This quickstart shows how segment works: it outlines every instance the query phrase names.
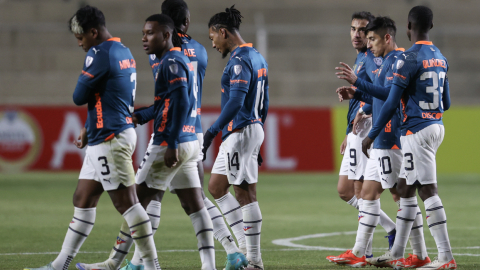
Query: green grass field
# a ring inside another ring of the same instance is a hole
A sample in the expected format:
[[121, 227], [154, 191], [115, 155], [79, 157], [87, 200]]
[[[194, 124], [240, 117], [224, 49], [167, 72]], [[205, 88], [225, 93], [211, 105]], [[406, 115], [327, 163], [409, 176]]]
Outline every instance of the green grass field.
[[[266, 269], [342, 269], [326, 261], [325, 256], [339, 254], [339, 251], [323, 250], [319, 247], [345, 249], [353, 247], [355, 234], [342, 234], [357, 230], [357, 211], [338, 198], [336, 188], [338, 176], [334, 174], [261, 174], [258, 187], [258, 198], [263, 216], [262, 239], [262, 256]], [[54, 259], [59, 251], [73, 213], [72, 198], [78, 173], [30, 173], [18, 175], [0, 174], [0, 219], [1, 223], [0, 258], [0, 269], [23, 269], [23, 267], [38, 267], [46, 264]], [[448, 219], [448, 227], [451, 243], [459, 269], [480, 269], [480, 216], [478, 211], [479, 201], [477, 196], [480, 189], [480, 175], [439, 175], [439, 193], [445, 207]], [[162, 269], [200, 269], [200, 262], [196, 246], [196, 239], [188, 216], [184, 214], [175, 195], [166, 194], [162, 206], [162, 218], [155, 240]], [[104, 194], [97, 208], [97, 216], [94, 229], [69, 268], [73, 270], [76, 262], [92, 263], [106, 260], [118, 232], [122, 218], [113, 207], [108, 195]], [[382, 255], [387, 246], [384, 230], [378, 226], [374, 239], [374, 247], [375, 255]], [[382, 208], [391, 218], [395, 218], [397, 207], [386, 192], [382, 197]], [[299, 246], [284, 246], [273, 244], [274, 240], [298, 237], [308, 235], [317, 235], [290, 242]], [[426, 225], [425, 236], [431, 259], [436, 256], [436, 247]], [[220, 244], [216, 242], [217, 269], [222, 269], [226, 255]], [[423, 203], [420, 204], [424, 213]]]

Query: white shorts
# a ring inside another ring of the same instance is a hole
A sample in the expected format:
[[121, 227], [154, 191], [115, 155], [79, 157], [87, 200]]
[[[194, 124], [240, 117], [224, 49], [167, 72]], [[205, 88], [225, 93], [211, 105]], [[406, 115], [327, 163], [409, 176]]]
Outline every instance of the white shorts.
[[[350, 139], [350, 146], [348, 154], [349, 156], [349, 162], [348, 179], [353, 180], [362, 180], [364, 177], [365, 170], [368, 159], [366, 155], [362, 151], [362, 143], [365, 137], [360, 137], [360, 133], [354, 136], [353, 133]], [[371, 123], [371, 117], [363, 120]], [[368, 132], [365, 132], [365, 136], [368, 135]]]
[[199, 143], [200, 149], [198, 157], [198, 161], [202, 161], [203, 159], [203, 147], [204, 137], [203, 133], [196, 133], [197, 138]]
[[264, 139], [264, 132], [262, 126], [259, 124], [251, 124], [229, 135], [225, 141], [221, 145], [211, 173], [225, 175], [228, 177], [229, 184], [238, 185], [245, 181], [249, 184], [258, 183], [258, 154]]
[[437, 183], [436, 172], [436, 153], [444, 138], [445, 130], [443, 125], [437, 124], [433, 124], [413, 134], [405, 136], [401, 136], [401, 141], [403, 156], [402, 171], [400, 177], [402, 178], [406, 178], [407, 185], [413, 185], [417, 181], [422, 185]]
[[144, 181], [148, 187], [151, 188], [165, 191], [169, 186], [170, 190], [176, 189], [197, 188], [201, 188], [197, 165], [198, 153], [200, 150], [199, 145], [197, 140], [178, 144], [178, 156], [179, 160], [175, 167], [169, 168], [165, 165], [164, 156], [168, 146], [153, 145], [151, 139], [143, 160], [137, 171], [135, 179], [137, 184], [142, 184]]
[[122, 184], [127, 187], [133, 185], [135, 182], [135, 173], [132, 162], [132, 156], [135, 149], [137, 136], [133, 128], [128, 128], [117, 135], [111, 140], [92, 146], [87, 146], [86, 153], [80, 174], [78, 179], [94, 180], [101, 183], [105, 191], [118, 189], [119, 185]]
[[349, 157], [350, 159], [350, 147], [351, 137], [354, 136], [355, 136], [351, 131], [347, 136], [347, 142], [342, 161], [340, 168], [339, 176], [340, 175], [348, 175], [350, 163]]
[[394, 187], [398, 180], [400, 174], [402, 163], [402, 150], [398, 149], [372, 149], [370, 152], [370, 157], [368, 160], [365, 172], [364, 180], [372, 180], [381, 183], [383, 189], [388, 189]]

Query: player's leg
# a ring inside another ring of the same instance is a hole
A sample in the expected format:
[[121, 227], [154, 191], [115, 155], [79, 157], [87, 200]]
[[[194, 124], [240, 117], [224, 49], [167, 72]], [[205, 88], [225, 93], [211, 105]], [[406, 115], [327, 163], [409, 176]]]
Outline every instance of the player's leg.
[[355, 195], [354, 188], [354, 182], [349, 180], [348, 177], [350, 152], [350, 148], [349, 143], [353, 134], [346, 135], [345, 142], [346, 146], [345, 147], [342, 162], [340, 168], [339, 176], [339, 180], [337, 186], [337, 190], [339, 197], [350, 205], [354, 207], [358, 210], [358, 200]]

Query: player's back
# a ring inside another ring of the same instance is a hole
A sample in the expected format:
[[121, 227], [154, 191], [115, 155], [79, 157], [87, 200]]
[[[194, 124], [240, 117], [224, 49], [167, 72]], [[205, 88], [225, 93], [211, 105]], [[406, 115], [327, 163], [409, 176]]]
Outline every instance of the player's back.
[[89, 141], [89, 145], [94, 145], [106, 140], [126, 129], [133, 126], [131, 115], [134, 104], [136, 85], [136, 63], [129, 49], [122, 44], [119, 38], [112, 38], [96, 46], [92, 47], [87, 54], [82, 74], [79, 79], [78, 83], [84, 85], [90, 90], [88, 98], [88, 105], [87, 134]]
[[403, 122], [402, 129], [402, 134], [414, 133], [432, 124], [443, 124], [442, 117], [444, 110], [444, 86], [448, 69], [448, 64], [446, 59], [441, 53], [439, 49], [432, 44], [432, 42], [422, 41], [416, 43], [408, 50], [399, 57], [394, 67], [394, 81], [393, 83], [406, 88], [402, 97]]

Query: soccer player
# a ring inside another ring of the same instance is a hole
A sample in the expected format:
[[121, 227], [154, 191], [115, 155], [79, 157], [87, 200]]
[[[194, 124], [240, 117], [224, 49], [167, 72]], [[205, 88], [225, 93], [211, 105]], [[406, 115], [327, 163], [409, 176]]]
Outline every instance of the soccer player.
[[[355, 267], [366, 266], [365, 253], [367, 245], [370, 240], [379, 221], [380, 203], [380, 196], [384, 189], [395, 189], [400, 172], [402, 160], [402, 153], [400, 149], [400, 112], [398, 109], [376, 139], [368, 160], [365, 175], [365, 180], [362, 188], [363, 206], [362, 217], [359, 221], [356, 242], [352, 252], [348, 253], [340, 263]], [[355, 75], [355, 73], [346, 63], [337, 74], [357, 88], [351, 89], [354, 93], [354, 98], [368, 102], [373, 97], [373, 122], [375, 123], [379, 116], [380, 111], [387, 97], [394, 77], [392, 67], [396, 59], [405, 50], [397, 48], [395, 40], [396, 29], [395, 22], [387, 17], [376, 17], [367, 27], [366, 32], [368, 40], [368, 47], [375, 56], [382, 56], [384, 60], [376, 76], [373, 84], [369, 83]], [[423, 235], [421, 210], [418, 208], [413, 228], [410, 234], [410, 239], [413, 249], [413, 254], [405, 261], [405, 267], [412, 268], [422, 266], [430, 262], [427, 253]], [[381, 263], [374, 262], [378, 266], [389, 266]], [[345, 95], [344, 99], [351, 98]], [[369, 93], [366, 96], [363, 92]]]
[[[194, 66], [184, 54], [180, 47], [182, 42], [170, 17], [162, 14], [156, 14], [147, 18], [143, 30], [143, 47], [148, 55], [154, 55], [160, 60], [156, 74], [154, 105], [135, 114], [142, 121], [148, 121], [154, 117], [154, 136], [147, 149], [144, 159], [137, 172], [136, 179], [138, 197], [154, 222], [154, 227], [158, 227], [161, 198], [167, 187], [174, 189], [185, 211], [190, 217], [198, 240], [198, 244], [203, 270], [210, 270], [215, 269], [215, 259], [212, 222], [203, 202], [197, 164], [200, 147], [195, 133], [196, 115], [191, 114], [196, 108], [196, 100], [194, 92]], [[77, 265], [79, 269], [117, 269], [131, 246], [132, 242], [124, 232], [128, 227], [123, 224], [109, 260], [102, 263], [86, 265], [86, 264]], [[143, 270], [143, 264], [135, 265], [130, 262], [122, 269]], [[176, 181], [171, 180], [177, 175]], [[139, 262], [145, 264], [144, 260]]]
[[[371, 106], [367, 105], [364, 108], [364, 102], [355, 99], [351, 99], [349, 105], [349, 109], [347, 117], [347, 127], [346, 136], [341, 146], [340, 151], [344, 156], [341, 165], [337, 189], [340, 197], [349, 204], [359, 210], [359, 217], [362, 216], [361, 210], [362, 200], [360, 194], [364, 177], [365, 168], [368, 158], [361, 153], [361, 142], [368, 132], [371, 127], [371, 118], [363, 118], [362, 114], [371, 114]], [[365, 34], [365, 30], [368, 24], [375, 18], [371, 13], [363, 11], [352, 14], [351, 27], [350, 34], [353, 47], [357, 50], [357, 56], [353, 69], [358, 77], [370, 82], [374, 80], [375, 74], [382, 62], [382, 58], [374, 56], [371, 51], [367, 49], [367, 39]], [[389, 243], [393, 243], [395, 232], [395, 224], [382, 210], [380, 213], [380, 225], [385, 229], [388, 234]], [[344, 258], [337, 256], [328, 256], [326, 259], [332, 262], [340, 262]], [[372, 256], [371, 243], [366, 256]]]
[[393, 82], [387, 99], [380, 112], [379, 117], [368, 136], [363, 142], [363, 152], [367, 149], [378, 136], [380, 132], [394, 114], [400, 103], [402, 108], [403, 119], [401, 127], [401, 141], [403, 157], [402, 170], [397, 188], [401, 197], [399, 211], [397, 215], [397, 235], [392, 249], [376, 260], [385, 261], [395, 269], [403, 268], [402, 262], [407, 240], [418, 210], [416, 192], [424, 202], [426, 210], [428, 227], [438, 247], [438, 258], [432, 262], [416, 269], [456, 269], [457, 265], [453, 256], [447, 230], [445, 210], [437, 192], [436, 166], [435, 159], [436, 152], [444, 137], [444, 129], [442, 118], [444, 111], [449, 109], [450, 105], [449, 88], [447, 73], [448, 65], [447, 61], [440, 51], [429, 39], [429, 32], [433, 25], [433, 12], [426, 6], [416, 6], [410, 10], [408, 17], [407, 35], [414, 45], [408, 50], [399, 56], [393, 67]]
[[[256, 184], [258, 180], [258, 167], [261, 163], [259, 152], [264, 139], [263, 125], [267, 116], [269, 98], [268, 93], [268, 65], [263, 57], [250, 43], [246, 43], [242, 38], [239, 31], [242, 15], [234, 6], [216, 14], [209, 21], [209, 37], [212, 41], [213, 48], [220, 52], [224, 58], [230, 54], [229, 60], [223, 72], [221, 83], [221, 114], [214, 124], [207, 130], [204, 137], [203, 149], [204, 155], [217, 134], [222, 131], [222, 143], [217, 157], [213, 167], [208, 189], [215, 199], [241, 246], [246, 244], [248, 264], [246, 269], [264, 269], [260, 248], [260, 238], [262, 222], [262, 215], [256, 197]], [[236, 195], [234, 198], [228, 190], [232, 184]]]
[[131, 117], [134, 103], [136, 84], [136, 76], [135, 61], [129, 49], [122, 44], [119, 38], [113, 37], [107, 30], [103, 13], [95, 7], [87, 6], [78, 10], [69, 21], [69, 29], [76, 37], [79, 45], [88, 53], [73, 96], [74, 103], [79, 106], [88, 104], [88, 115], [86, 124], [75, 144], [79, 148], [83, 148], [88, 144], [86, 154], [73, 200], [75, 210], [60, 253], [54, 261], [41, 268], [26, 268], [30, 269], [57, 270], [67, 269], [92, 229], [95, 221], [96, 206], [102, 193], [106, 190], [109, 194], [115, 207], [123, 216], [127, 225], [125, 232], [141, 249], [142, 257], [146, 269], [160, 269], [158, 261], [149, 217], [137, 198], [134, 185], [135, 177], [131, 158], [136, 144], [136, 136]]

